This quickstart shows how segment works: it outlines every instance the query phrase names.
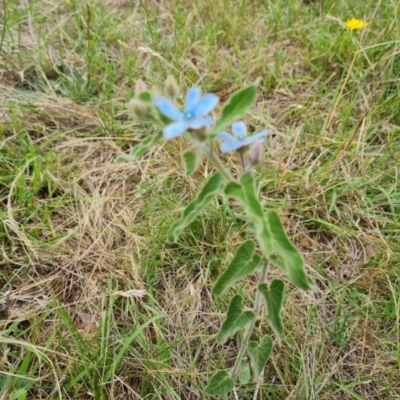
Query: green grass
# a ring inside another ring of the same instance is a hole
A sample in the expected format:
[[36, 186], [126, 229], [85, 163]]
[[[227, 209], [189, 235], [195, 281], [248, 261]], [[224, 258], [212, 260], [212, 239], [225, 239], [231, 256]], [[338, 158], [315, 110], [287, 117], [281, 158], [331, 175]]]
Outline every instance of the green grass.
[[[215, 338], [231, 295], [214, 299], [209, 291], [245, 235], [244, 227], [225, 201], [214, 202], [183, 234], [178, 245], [165, 242], [167, 230], [213, 170], [205, 160], [194, 177], [186, 178], [179, 154], [186, 144], [180, 139], [155, 146], [148, 155], [135, 163], [117, 164], [114, 159], [152, 133], [152, 128], [133, 121], [126, 107], [139, 77], [151, 85], [160, 85], [172, 73], [184, 90], [196, 84], [226, 100], [233, 91], [261, 77], [258, 101], [246, 118], [253, 130], [272, 127], [280, 134], [268, 140], [264, 165], [259, 174], [264, 202], [278, 210], [291, 239], [299, 248], [320, 293], [305, 293], [289, 286], [284, 320], [285, 330], [282, 347], [276, 347], [266, 368], [258, 399], [314, 399], [313, 386], [319, 399], [391, 399], [400, 394], [400, 275], [399, 271], [400, 193], [398, 182], [400, 122], [399, 6], [397, 1], [270, 0], [158, 1], [50, 1], [20, 2], [6, 0], [0, 24], [0, 247], [0, 303], [6, 290], [11, 287], [9, 318], [0, 320], [0, 397], [11, 399], [201, 399], [211, 371], [232, 367], [238, 343], [233, 339], [221, 347]], [[367, 30], [348, 32], [342, 23], [353, 16], [371, 22]], [[234, 288], [251, 300], [256, 284], [250, 280]], [[254, 384], [247, 384], [238, 389], [240, 399], [253, 399]], [[237, 158], [223, 156], [234, 173], [240, 169]], [[256, 328], [261, 336], [269, 329], [262, 318]]]

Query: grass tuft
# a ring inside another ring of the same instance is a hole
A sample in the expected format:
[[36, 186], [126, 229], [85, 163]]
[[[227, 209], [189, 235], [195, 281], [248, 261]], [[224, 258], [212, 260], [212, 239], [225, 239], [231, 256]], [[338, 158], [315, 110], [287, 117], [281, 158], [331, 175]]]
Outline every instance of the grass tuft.
[[[290, 237], [300, 249], [320, 292], [308, 294], [289, 286], [284, 320], [285, 336], [266, 368], [258, 397], [265, 399], [388, 399], [400, 394], [400, 276], [398, 272], [400, 196], [398, 181], [400, 119], [399, 114], [399, 5], [394, 1], [238, 1], [126, 1], [120, 0], [6, 2], [0, 13], [0, 75], [0, 397], [11, 399], [202, 399], [210, 372], [232, 366], [237, 349], [236, 338], [221, 346], [215, 339], [230, 297], [212, 298], [211, 286], [245, 238], [243, 224], [234, 216], [235, 205], [217, 201], [183, 233], [179, 245], [166, 243], [166, 231], [213, 171], [204, 159], [198, 173], [187, 179], [179, 156], [186, 143], [179, 139], [159, 145], [135, 163], [117, 164], [116, 158], [153, 132], [150, 127], [134, 122], [126, 109], [138, 77], [157, 87], [171, 73], [184, 89], [197, 85], [225, 100], [237, 89], [262, 77], [257, 103], [246, 118], [253, 131], [271, 126], [277, 133], [268, 139], [265, 161], [259, 175], [264, 204], [279, 211]], [[346, 31], [343, 23], [354, 16], [370, 23], [365, 31]], [[230, 290], [251, 300], [256, 286], [250, 279]], [[253, 399], [253, 384], [239, 387], [240, 399]], [[269, 332], [264, 319], [256, 322], [259, 336]], [[234, 155], [225, 158], [235, 174], [239, 164]]]

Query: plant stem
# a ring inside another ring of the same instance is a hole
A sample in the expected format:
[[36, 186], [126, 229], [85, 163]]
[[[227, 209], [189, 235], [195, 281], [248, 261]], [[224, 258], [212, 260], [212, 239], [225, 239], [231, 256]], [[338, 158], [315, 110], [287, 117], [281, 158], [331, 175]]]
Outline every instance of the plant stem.
[[242, 152], [240, 152], [240, 159], [243, 173], [247, 172], [246, 171], [246, 165], [244, 157], [244, 153]]
[[[234, 380], [238, 372], [241, 361], [242, 360], [255, 325], [255, 323], [261, 308], [262, 302], [262, 296], [257, 286], [257, 289], [254, 306], [253, 310], [256, 316], [256, 319], [251, 322], [248, 326], [244, 336], [240, 347], [238, 353], [235, 363], [229, 374]], [[269, 267], [269, 262], [265, 259], [260, 275], [259, 282], [258, 286], [265, 281]]]
[[260, 386], [261, 379], [263, 378], [264, 372], [262, 372], [258, 378], [257, 380], [256, 387], [253, 398], [253, 400], [257, 400], [257, 398]]
[[203, 154], [205, 154], [209, 159], [218, 171], [219, 172], [229, 181], [235, 181], [235, 180], [230, 173], [222, 164], [220, 160], [211, 149], [211, 151], [207, 146], [203, 146], [202, 149]]

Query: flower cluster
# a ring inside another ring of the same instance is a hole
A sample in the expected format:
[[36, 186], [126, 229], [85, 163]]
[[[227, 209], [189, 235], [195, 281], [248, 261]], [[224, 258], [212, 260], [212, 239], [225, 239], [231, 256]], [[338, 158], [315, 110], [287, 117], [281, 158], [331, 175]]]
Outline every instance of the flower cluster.
[[[185, 100], [185, 109], [182, 113], [171, 101], [164, 97], [156, 97], [155, 104], [161, 113], [170, 119], [172, 123], [166, 126], [163, 130], [163, 135], [165, 139], [171, 139], [179, 136], [189, 130], [198, 130], [210, 126], [213, 122], [213, 118], [207, 115], [219, 104], [219, 98], [213, 94], [207, 94], [201, 97], [201, 90], [197, 87], [193, 87], [187, 92]], [[223, 153], [238, 150], [242, 148], [248, 149], [248, 146], [256, 142], [263, 143], [266, 135], [273, 132], [269, 130], [265, 130], [257, 133], [251, 136], [247, 136], [247, 131], [245, 123], [241, 121], [231, 125], [232, 136], [226, 132], [222, 132], [217, 136], [222, 142], [220, 148]]]

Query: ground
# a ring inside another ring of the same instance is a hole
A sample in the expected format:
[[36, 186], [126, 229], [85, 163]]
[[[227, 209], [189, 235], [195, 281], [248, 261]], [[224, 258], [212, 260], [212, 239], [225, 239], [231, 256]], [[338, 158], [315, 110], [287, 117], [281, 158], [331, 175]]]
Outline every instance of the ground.
[[[398, 1], [346, 0], [223, 0], [63, 1], [47, 0], [25, 1], [6, 0], [1, 7], [0, 38], [0, 330], [0, 399], [201, 399], [212, 371], [231, 367], [237, 348], [236, 339], [219, 346], [215, 338], [232, 294], [239, 290], [251, 297], [256, 283], [248, 279], [217, 300], [210, 289], [245, 236], [245, 226], [222, 199], [217, 199], [183, 234], [177, 245], [166, 242], [166, 231], [214, 170], [205, 159], [195, 175], [186, 178], [180, 155], [186, 144], [182, 138], [159, 143], [138, 161], [118, 164], [115, 160], [153, 132], [152, 125], [135, 122], [127, 106], [138, 78], [160, 87], [168, 75], [173, 75], [184, 91], [195, 85], [220, 96], [221, 104], [238, 89], [260, 78], [257, 102], [245, 118], [252, 132], [269, 127], [277, 133], [266, 142], [263, 166], [257, 173], [265, 206], [277, 209], [292, 241], [297, 245], [319, 290], [313, 294], [288, 285], [284, 319], [285, 331], [282, 346], [276, 346], [265, 371], [258, 399], [400, 399], [400, 271], [399, 266], [400, 192], [398, 187], [400, 138], [400, 7]], [[363, 30], [351, 30], [344, 23], [353, 17], [369, 23]], [[239, 398], [252, 399], [254, 384], [239, 386]], [[240, 170], [236, 156], [223, 157], [235, 175]], [[260, 335], [269, 330], [263, 318], [256, 324]]]

